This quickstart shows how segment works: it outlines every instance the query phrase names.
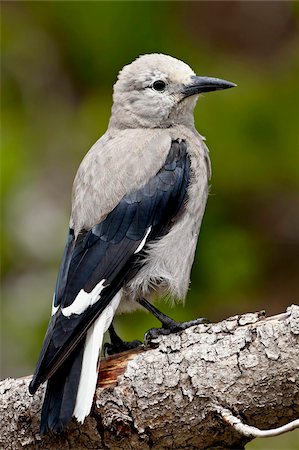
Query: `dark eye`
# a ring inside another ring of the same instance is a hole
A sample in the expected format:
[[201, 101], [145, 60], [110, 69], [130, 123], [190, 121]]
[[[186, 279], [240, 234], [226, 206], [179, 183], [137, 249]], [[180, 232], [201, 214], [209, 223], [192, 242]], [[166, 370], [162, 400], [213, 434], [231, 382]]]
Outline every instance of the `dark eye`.
[[163, 80], [158, 80], [154, 82], [152, 86], [154, 90], [161, 92], [165, 90], [166, 84]]

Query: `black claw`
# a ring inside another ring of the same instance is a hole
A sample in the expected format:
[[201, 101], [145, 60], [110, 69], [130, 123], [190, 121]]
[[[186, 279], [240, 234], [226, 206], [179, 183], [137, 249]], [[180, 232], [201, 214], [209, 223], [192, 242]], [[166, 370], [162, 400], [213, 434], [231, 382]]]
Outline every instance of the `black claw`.
[[143, 344], [142, 342], [138, 340], [128, 342], [124, 341], [117, 343], [105, 343], [103, 348], [104, 350], [104, 356], [108, 356], [126, 351], [142, 346]]
[[143, 344], [141, 341], [137, 340], [126, 342], [128, 341], [123, 341], [117, 334], [115, 331], [113, 324], [111, 324], [109, 328], [109, 332], [111, 343], [105, 343], [103, 348], [104, 352], [104, 356], [111, 355], [119, 353], [126, 351], [142, 346]]
[[167, 335], [185, 330], [190, 327], [209, 322], [208, 319], [204, 318], [199, 318], [194, 320], [186, 322], [178, 322], [171, 319], [167, 324], [168, 325], [161, 328], [152, 328], [145, 333], [145, 335], [144, 339], [145, 345], [149, 345], [152, 341], [156, 339], [160, 336], [163, 335]]
[[172, 333], [173, 331], [169, 329], [165, 328], [152, 328], [146, 332], [144, 336], [144, 343], [146, 346], [151, 345], [152, 345], [152, 341], [153, 341], [162, 335], [168, 335]]

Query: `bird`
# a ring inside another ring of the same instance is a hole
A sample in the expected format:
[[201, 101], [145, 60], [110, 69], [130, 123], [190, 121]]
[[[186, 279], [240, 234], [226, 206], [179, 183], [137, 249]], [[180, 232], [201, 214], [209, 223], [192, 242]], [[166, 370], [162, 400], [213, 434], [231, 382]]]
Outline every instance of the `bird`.
[[201, 321], [177, 322], [159, 311], [154, 305], [154, 298], [165, 295], [177, 301], [183, 301], [188, 291], [192, 266], [200, 228], [208, 196], [211, 171], [209, 152], [204, 139], [197, 131], [194, 124], [194, 109], [200, 94], [235, 87], [234, 83], [217, 78], [196, 75], [188, 64], [171, 56], [158, 53], [140, 55], [120, 71], [113, 90], [113, 104], [107, 131], [89, 150], [80, 165], [73, 184], [71, 216], [67, 240], [58, 275], [52, 305], [52, 313], [41, 351], [29, 389], [30, 394], [34, 394], [42, 383], [48, 381], [41, 414], [40, 434], [64, 432], [74, 416], [81, 424], [90, 413], [95, 392], [104, 334], [108, 329], [112, 343], [107, 345], [108, 354], [137, 346], [140, 342], [125, 343], [117, 334], [112, 323], [115, 313], [126, 312], [143, 307], [154, 314], [162, 324], [161, 328], [152, 330], [150, 339], [160, 333], [166, 334], [183, 329]]

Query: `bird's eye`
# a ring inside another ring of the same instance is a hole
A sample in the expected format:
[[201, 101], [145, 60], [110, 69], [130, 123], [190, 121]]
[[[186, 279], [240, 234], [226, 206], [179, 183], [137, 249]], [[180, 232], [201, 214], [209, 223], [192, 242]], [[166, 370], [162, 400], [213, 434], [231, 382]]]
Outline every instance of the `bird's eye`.
[[158, 80], [154, 82], [152, 86], [154, 90], [161, 92], [163, 92], [165, 90], [166, 84], [163, 80]]

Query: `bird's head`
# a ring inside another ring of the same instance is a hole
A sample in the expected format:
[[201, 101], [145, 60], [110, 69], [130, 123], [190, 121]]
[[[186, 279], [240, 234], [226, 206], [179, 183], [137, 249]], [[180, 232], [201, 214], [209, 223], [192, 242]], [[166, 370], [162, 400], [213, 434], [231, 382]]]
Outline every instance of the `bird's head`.
[[196, 76], [192, 69], [185, 63], [170, 56], [162, 54], [147, 54], [141, 56], [121, 70], [114, 88], [113, 105], [110, 126], [117, 128], [165, 128], [177, 124], [193, 125], [193, 111], [200, 93], [230, 88], [235, 86], [235, 84], [221, 79], [208, 77]]

